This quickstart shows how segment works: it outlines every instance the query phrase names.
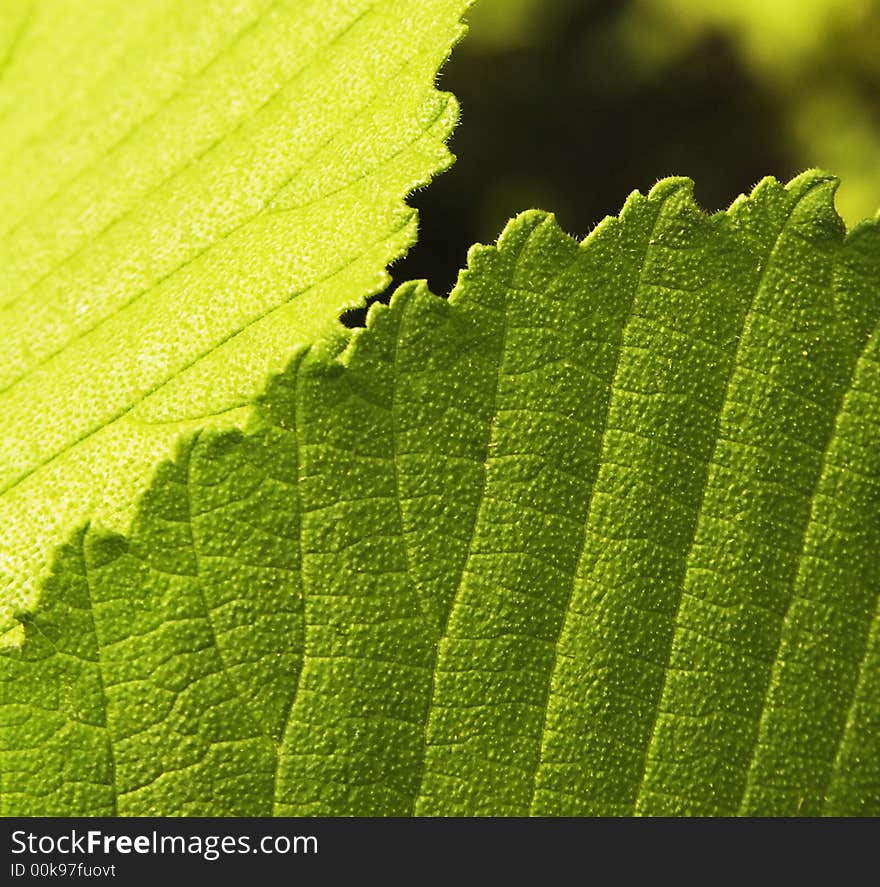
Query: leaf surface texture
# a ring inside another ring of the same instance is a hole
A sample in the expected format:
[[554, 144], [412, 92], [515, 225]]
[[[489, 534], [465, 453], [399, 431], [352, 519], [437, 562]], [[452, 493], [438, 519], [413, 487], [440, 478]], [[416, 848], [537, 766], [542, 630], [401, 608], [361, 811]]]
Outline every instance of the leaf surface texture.
[[32, 604], [54, 548], [87, 519], [127, 532], [137, 503], [158, 463], [171, 456], [180, 437], [208, 427], [246, 427], [269, 373], [282, 371], [298, 347], [339, 330], [338, 313], [387, 286], [386, 264], [402, 255], [416, 238], [416, 214], [402, 199], [451, 161], [444, 143], [458, 114], [454, 100], [433, 87], [438, 69], [461, 32], [465, 0], [246, 0], [45, 2], [3, 4], [0, 29], [0, 459], [0, 629], [10, 627], [13, 608]]
[[880, 581], [880, 343], [880, 226], [868, 221], [847, 234], [833, 207], [834, 180], [812, 172], [784, 187], [769, 178], [725, 212], [708, 217], [694, 204], [688, 180], [666, 180], [577, 243], [546, 213], [528, 212], [512, 222], [494, 247], [476, 247], [448, 302], [411, 283], [369, 314], [368, 329], [300, 351], [266, 389], [248, 432], [203, 431], [159, 469], [126, 537], [86, 526], [58, 553], [39, 608], [25, 619], [25, 643], [0, 656], [3, 813], [264, 815], [869, 814], [880, 813], [880, 641], [876, 606]]

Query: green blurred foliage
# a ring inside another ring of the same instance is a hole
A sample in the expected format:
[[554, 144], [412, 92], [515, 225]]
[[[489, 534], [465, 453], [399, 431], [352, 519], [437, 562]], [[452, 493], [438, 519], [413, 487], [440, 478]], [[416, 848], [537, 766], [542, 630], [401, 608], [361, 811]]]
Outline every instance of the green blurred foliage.
[[729, 39], [754, 72], [758, 87], [778, 97], [795, 162], [804, 167], [819, 166], [833, 171], [843, 179], [837, 207], [851, 224], [880, 208], [880, 2], [873, 0], [739, 0], [725, 3], [710, 3], [703, 0], [640, 0], [628, 11], [626, 31], [632, 33], [650, 28], [674, 35], [673, 41], [695, 42], [716, 31]]
[[426, 276], [436, 291], [448, 291], [471, 243], [493, 241], [509, 217], [530, 206], [553, 210], [570, 233], [583, 237], [605, 214], [616, 213], [632, 189], [647, 190], [659, 178], [677, 173], [695, 178], [697, 199], [709, 210], [723, 208], [767, 173], [785, 180], [811, 166], [825, 167], [843, 179], [837, 206], [850, 224], [880, 208], [880, 0], [732, 0], [723, 4], [699, 0], [480, 0], [468, 16], [472, 30], [443, 73], [442, 86], [457, 93], [462, 105], [462, 121], [453, 142], [457, 166], [412, 201], [423, 211], [420, 243], [394, 271], [397, 280]]

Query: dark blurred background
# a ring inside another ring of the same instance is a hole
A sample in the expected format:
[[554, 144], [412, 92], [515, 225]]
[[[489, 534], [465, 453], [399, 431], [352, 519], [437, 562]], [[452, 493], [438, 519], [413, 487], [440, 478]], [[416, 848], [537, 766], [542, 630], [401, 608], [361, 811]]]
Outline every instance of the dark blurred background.
[[666, 174], [683, 174], [695, 179], [697, 200], [708, 210], [724, 208], [768, 173], [784, 180], [811, 166], [822, 166], [842, 177], [837, 206], [849, 224], [880, 209], [880, 0], [588, 0], [480, 0], [469, 16], [470, 32], [442, 73], [441, 86], [459, 96], [463, 116], [450, 145], [458, 158], [454, 167], [409, 201], [421, 211], [420, 243], [392, 271], [395, 282], [426, 277], [437, 294], [447, 294], [473, 242], [494, 242], [509, 217], [535, 206], [554, 211], [565, 230], [581, 238], [606, 214], [616, 213], [633, 188], [645, 191]]

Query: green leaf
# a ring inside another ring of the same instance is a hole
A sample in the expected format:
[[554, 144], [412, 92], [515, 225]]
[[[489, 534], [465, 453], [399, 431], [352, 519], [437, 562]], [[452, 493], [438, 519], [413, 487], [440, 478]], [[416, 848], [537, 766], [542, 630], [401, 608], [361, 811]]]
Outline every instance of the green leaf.
[[665, 180], [577, 244], [545, 213], [529, 212], [512, 222], [495, 247], [476, 247], [449, 302], [431, 295], [422, 283], [404, 286], [350, 341], [305, 350], [270, 384], [251, 432], [206, 432], [192, 439], [157, 473], [127, 538], [86, 527], [59, 552], [39, 610], [26, 618], [24, 645], [0, 656], [2, 813], [107, 814], [879, 814], [880, 810], [880, 449], [880, 223], [865, 222], [847, 235], [833, 207], [834, 180], [812, 172], [783, 187], [769, 178], [726, 212], [707, 217], [695, 205], [688, 180]]
[[300, 345], [339, 330], [338, 313], [387, 286], [386, 264], [402, 255], [415, 239], [417, 216], [401, 199], [451, 162], [444, 142], [457, 116], [455, 101], [434, 89], [436, 72], [463, 30], [459, 20], [468, 0], [242, 0], [51, 2], [6, 2], [0, 12], [0, 331], [0, 631], [9, 627], [13, 608], [32, 605], [53, 549], [88, 518], [127, 532], [139, 497], [159, 462], [171, 456], [179, 439], [199, 428], [246, 427], [268, 374], [282, 370]]

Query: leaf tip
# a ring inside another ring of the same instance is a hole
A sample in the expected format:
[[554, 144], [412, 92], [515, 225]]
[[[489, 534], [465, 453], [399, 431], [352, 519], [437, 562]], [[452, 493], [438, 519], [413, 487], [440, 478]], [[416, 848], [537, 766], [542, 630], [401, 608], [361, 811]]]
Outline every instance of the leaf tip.
[[692, 198], [694, 190], [694, 181], [690, 177], [682, 176], [670, 176], [659, 180], [648, 192], [647, 199], [652, 200], [666, 200], [676, 195], [684, 195]]

